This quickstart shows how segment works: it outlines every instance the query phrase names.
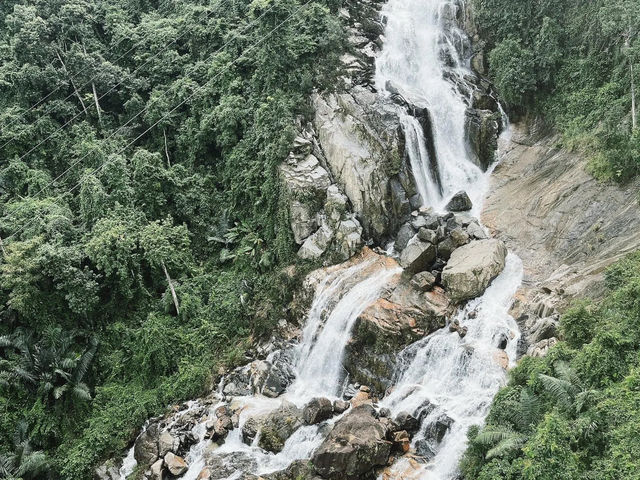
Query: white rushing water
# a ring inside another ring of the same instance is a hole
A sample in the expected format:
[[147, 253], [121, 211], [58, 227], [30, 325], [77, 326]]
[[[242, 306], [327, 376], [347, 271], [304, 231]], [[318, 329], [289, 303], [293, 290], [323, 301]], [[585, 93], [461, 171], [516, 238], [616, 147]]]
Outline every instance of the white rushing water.
[[315, 396], [336, 397], [341, 391], [341, 380], [345, 377], [342, 362], [346, 345], [351, 335], [352, 328], [359, 315], [372, 303], [379, 298], [382, 290], [391, 278], [402, 271], [399, 267], [379, 269], [372, 274], [367, 276], [349, 289], [325, 318], [328, 305], [344, 287], [344, 283], [353, 279], [354, 275], [372, 266], [376, 259], [372, 258], [346, 270], [333, 279], [327, 279], [316, 295], [307, 319], [300, 350], [296, 381], [290, 389], [290, 393], [297, 400]]
[[[500, 362], [513, 364], [520, 334], [516, 323], [508, 313], [515, 293], [522, 280], [522, 262], [515, 255], [509, 254], [505, 269], [481, 297], [469, 303], [456, 319], [468, 332], [464, 339], [445, 328], [410, 346], [403, 353], [401, 358], [410, 359], [399, 364], [394, 391], [382, 402], [393, 411], [424, 412], [420, 430], [412, 443], [420, 453], [435, 457], [417, 471], [402, 460], [393, 467], [397, 478], [414, 478], [436, 480], [449, 480], [456, 477], [459, 460], [466, 446], [466, 435], [469, 427], [483, 423], [493, 397], [505, 380], [505, 371]], [[419, 192], [425, 204], [441, 211], [453, 194], [461, 190], [468, 193], [474, 204], [473, 214], [479, 216], [491, 171], [485, 173], [470, 160], [465, 129], [465, 115], [469, 102], [456, 87], [464, 76], [470, 74], [468, 57], [468, 40], [455, 21], [463, 0], [389, 0], [382, 12], [386, 22], [384, 46], [376, 65], [376, 86], [385, 96], [398, 91], [410, 104], [429, 110], [436, 159], [431, 158], [421, 123], [407, 113], [401, 114], [410, 161]], [[433, 438], [437, 422], [452, 422], [440, 445]], [[505, 353], [497, 348], [501, 336], [509, 340]]]
[[431, 162], [423, 135], [416, 135], [415, 131], [423, 131], [416, 119], [408, 115], [401, 115], [411, 162], [419, 192], [425, 204], [441, 211], [451, 197], [460, 190], [466, 191], [476, 207], [474, 213], [479, 214], [479, 208], [487, 188], [487, 175], [469, 159], [465, 129], [465, 113], [468, 102], [456, 88], [453, 79], [459, 79], [471, 73], [468, 67], [468, 61], [461, 54], [468, 42], [464, 32], [459, 29], [453, 20], [459, 7], [455, 1], [430, 0], [389, 0], [382, 12], [386, 22], [386, 26], [383, 49], [376, 62], [376, 86], [379, 92], [385, 92], [388, 85], [399, 92], [410, 104], [428, 109], [432, 120], [434, 143], [441, 182], [440, 189], [430, 167]]
[[[444, 480], [455, 478], [458, 463], [466, 445], [466, 434], [469, 426], [482, 424], [495, 394], [504, 383], [505, 370], [500, 364], [502, 355], [507, 355], [509, 364], [513, 365], [520, 333], [516, 321], [508, 314], [515, 293], [522, 280], [523, 271], [521, 259], [509, 253], [504, 271], [499, 275], [481, 297], [468, 303], [456, 318], [462, 327], [467, 327], [468, 333], [463, 339], [455, 332], [443, 329], [408, 347], [401, 356], [410, 360], [399, 365], [397, 373], [398, 381], [392, 393], [384, 399], [383, 404], [396, 413], [403, 411], [413, 413], [426, 406], [431, 409], [422, 422], [421, 430], [414, 438], [414, 445], [425, 442], [436, 455], [419, 478]], [[429, 437], [429, 429], [436, 421], [449, 417], [453, 422], [450, 431], [445, 435], [441, 444], [436, 446]], [[507, 348], [504, 352], [497, 347], [502, 337], [508, 339]], [[396, 469], [404, 468], [401, 463]]]

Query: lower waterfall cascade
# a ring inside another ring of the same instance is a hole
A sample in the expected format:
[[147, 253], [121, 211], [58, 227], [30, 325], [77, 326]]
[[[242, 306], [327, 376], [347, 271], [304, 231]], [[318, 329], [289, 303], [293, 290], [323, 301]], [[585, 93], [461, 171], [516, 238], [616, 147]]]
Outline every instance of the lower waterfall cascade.
[[[386, 470], [384, 478], [406, 478], [448, 480], [456, 479], [458, 463], [464, 451], [469, 427], [483, 423], [494, 396], [506, 378], [506, 370], [495, 359], [499, 338], [509, 339], [505, 349], [508, 365], [515, 364], [517, 343], [520, 335], [516, 322], [509, 314], [514, 295], [522, 282], [523, 268], [520, 259], [509, 252], [505, 268], [480, 297], [470, 301], [450, 320], [467, 329], [463, 339], [445, 327], [409, 345], [399, 355], [400, 361], [394, 373], [394, 385], [380, 403], [380, 408], [388, 408], [392, 413], [424, 411], [419, 429], [411, 442], [412, 449], [430, 452], [430, 460], [417, 466], [402, 457]], [[452, 79], [464, 77], [469, 71], [466, 56], [469, 41], [454, 21], [459, 2], [444, 0], [389, 0], [381, 12], [386, 22], [383, 48], [377, 58], [375, 83], [380, 95], [390, 95], [390, 90], [397, 91], [412, 105], [427, 109], [432, 120], [436, 160], [430, 157], [421, 125], [407, 112], [399, 113], [405, 134], [407, 151], [422, 203], [440, 212], [457, 191], [465, 190], [473, 202], [472, 214], [479, 215], [490, 175], [470, 160], [465, 135], [465, 112], [468, 103]], [[178, 479], [195, 480], [205, 465], [205, 456], [215, 457], [221, 471], [228, 472], [227, 480], [242, 479], [244, 474], [264, 475], [287, 468], [293, 461], [309, 459], [327, 436], [327, 428], [342, 417], [337, 416], [320, 425], [302, 425], [287, 439], [279, 453], [267, 452], [258, 446], [259, 433], [250, 445], [243, 441], [243, 426], [252, 417], [272, 412], [286, 401], [300, 407], [314, 397], [340, 399], [348, 379], [342, 359], [355, 321], [403, 271], [394, 261], [386, 264], [370, 257], [345, 267], [332, 269], [316, 284], [313, 302], [303, 327], [302, 339], [295, 349], [294, 379], [283, 394], [276, 398], [254, 395], [234, 397], [232, 402], [241, 412], [237, 424], [218, 448], [206, 436], [205, 422], [195, 425], [191, 432], [197, 440], [190, 448], [185, 458], [189, 467]], [[433, 444], [427, 433], [436, 423], [446, 421], [448, 428], [438, 445]], [[126, 480], [136, 466], [132, 447], [120, 471], [120, 480]], [[212, 413], [220, 404], [208, 407]]]

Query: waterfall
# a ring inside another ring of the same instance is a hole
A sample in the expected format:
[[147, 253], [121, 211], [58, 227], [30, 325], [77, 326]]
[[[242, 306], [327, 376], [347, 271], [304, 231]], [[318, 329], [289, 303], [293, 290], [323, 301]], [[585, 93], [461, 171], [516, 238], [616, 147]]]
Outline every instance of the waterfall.
[[[455, 1], [431, 0], [389, 0], [382, 12], [386, 25], [383, 50], [377, 59], [375, 80], [378, 91], [390, 95], [394, 92], [399, 92], [409, 104], [429, 111], [432, 120], [436, 159], [431, 158], [424, 144], [424, 135], [415, 135], [416, 123], [409, 121], [402, 115], [408, 153], [418, 188], [424, 204], [441, 211], [452, 196], [461, 189], [466, 191], [476, 207], [473, 213], [478, 214], [487, 187], [486, 174], [468, 158], [467, 141], [465, 131], [466, 98], [457, 90], [457, 84], [461, 83], [464, 76], [470, 74], [467, 61], [460, 52], [466, 51], [468, 42], [464, 33], [457, 26], [455, 22], [458, 6]], [[434, 181], [430, 166], [435, 163], [438, 167], [442, 183], [438, 186]]]
[[[496, 392], [505, 381], [505, 363], [513, 365], [520, 334], [516, 323], [509, 313], [513, 297], [522, 280], [522, 261], [510, 252], [505, 268], [481, 297], [469, 302], [454, 319], [468, 331], [464, 338], [444, 328], [410, 345], [400, 353], [392, 390], [381, 403], [395, 414], [405, 412], [417, 415], [422, 423], [413, 440], [413, 449], [428, 461], [418, 466], [403, 457], [385, 472], [384, 478], [413, 478], [435, 480], [456, 479], [458, 463], [466, 445], [466, 435], [469, 427], [483, 422]], [[456, 25], [457, 2], [449, 0], [389, 0], [383, 9], [386, 25], [383, 49], [376, 61], [376, 85], [381, 95], [401, 95], [411, 108], [398, 107], [398, 114], [405, 134], [407, 154], [423, 203], [441, 211], [455, 192], [465, 190], [474, 202], [474, 215], [479, 215], [489, 176], [469, 159], [465, 129], [465, 116], [468, 100], [458, 88], [469, 69], [465, 54], [470, 46], [466, 36]], [[240, 410], [239, 426], [229, 433], [224, 443], [211, 454], [212, 443], [204, 435], [204, 424], [197, 425], [192, 432], [199, 441], [188, 452], [189, 469], [182, 479], [194, 480], [205, 463], [205, 455], [217, 456], [229, 479], [242, 478], [242, 473], [265, 474], [285, 468], [296, 460], [309, 459], [325, 437], [328, 429], [320, 426], [303, 426], [292, 435], [277, 455], [242, 441], [242, 426], [250, 417], [267, 414], [277, 408], [284, 399], [302, 407], [312, 397], [340, 397], [346, 375], [343, 365], [344, 352], [356, 321], [365, 309], [380, 298], [402, 271], [393, 260], [371, 254], [325, 270], [320, 277], [297, 351], [294, 382], [279, 399], [256, 396], [235, 398], [233, 402]], [[132, 448], [123, 467], [124, 477], [136, 466]], [[327, 422], [330, 426], [341, 417], [336, 417]], [[440, 424], [445, 426], [435, 437]]]

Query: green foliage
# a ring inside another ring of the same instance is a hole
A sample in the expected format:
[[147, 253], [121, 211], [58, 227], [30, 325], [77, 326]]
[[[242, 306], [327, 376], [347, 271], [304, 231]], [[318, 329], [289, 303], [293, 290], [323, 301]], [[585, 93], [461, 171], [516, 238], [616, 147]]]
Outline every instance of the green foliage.
[[485, 427], [472, 429], [469, 433], [469, 447], [461, 464], [464, 478], [536, 480], [541, 479], [640, 479], [639, 442], [636, 428], [640, 419], [640, 300], [640, 256], [637, 252], [610, 268], [606, 274], [610, 294], [599, 304], [579, 303], [562, 317], [561, 324], [566, 340], [553, 348], [545, 359], [525, 358], [511, 373], [509, 385], [499, 392], [494, 401]]
[[599, 0], [587, 2], [576, 0], [513, 1], [507, 0], [473, 0], [474, 11], [482, 36], [488, 43], [490, 75], [514, 114], [542, 114], [562, 133], [564, 146], [584, 150], [591, 158], [589, 169], [597, 178], [624, 181], [640, 173], [640, 133], [632, 128], [632, 91], [636, 91], [636, 118], [640, 117], [638, 92], [640, 83], [640, 0]]
[[[0, 3], [0, 235], [3, 249], [0, 265], [0, 464], [4, 476], [82, 480], [91, 477], [92, 466], [107, 457], [120, 454], [148, 416], [161, 413], [168, 405], [204, 392], [220, 366], [237, 362], [254, 337], [269, 334], [283, 315], [306, 264], [286, 274], [284, 267], [295, 260], [286, 202], [279, 187], [278, 166], [288, 155], [296, 119], [310, 114], [308, 100], [312, 88], [330, 88], [335, 82], [345, 44], [336, 0], [284, 0], [254, 1], [234, 0], [151, 2], [136, 0], [89, 2], [82, 0], [10, 0]], [[10, 433], [21, 424], [33, 456], [18, 460], [18, 447]], [[38, 470], [36, 460], [44, 460], [50, 468]]]

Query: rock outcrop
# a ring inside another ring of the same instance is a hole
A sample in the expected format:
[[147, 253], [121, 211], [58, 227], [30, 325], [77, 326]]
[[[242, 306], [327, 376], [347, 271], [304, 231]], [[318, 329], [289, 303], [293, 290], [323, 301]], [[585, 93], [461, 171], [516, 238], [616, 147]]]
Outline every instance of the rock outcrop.
[[453, 252], [450, 259], [442, 272], [442, 282], [451, 298], [458, 302], [475, 298], [483, 293], [493, 279], [499, 275], [504, 268], [507, 253], [507, 249], [502, 241], [492, 239], [490, 240], [478, 240], [459, 248]]
[[313, 96], [313, 101], [316, 113], [315, 122], [319, 141], [332, 174], [349, 199], [355, 213], [362, 223], [366, 234], [379, 242], [388, 238], [396, 231], [402, 218], [406, 218], [411, 210], [409, 199], [416, 194], [413, 178], [405, 155], [403, 133], [395, 105], [363, 87], [355, 86], [346, 93]]
[[288, 158], [280, 167], [280, 174], [289, 202], [290, 222], [295, 242], [301, 245], [298, 255], [305, 259], [313, 259], [332, 254], [339, 260], [347, 260], [362, 246], [362, 227], [352, 211], [348, 199], [337, 185], [332, 182], [331, 176], [327, 169], [322, 151], [318, 145], [313, 127], [308, 125], [300, 128], [301, 132], [295, 140]]
[[484, 223], [522, 259], [524, 267], [524, 281], [513, 312], [526, 339], [518, 353], [543, 356], [558, 339], [554, 337], [531, 340], [538, 330], [537, 323], [564, 311], [574, 299], [583, 296], [598, 298], [604, 291], [603, 273], [606, 268], [626, 255], [640, 248], [640, 209], [637, 193], [640, 189], [640, 179], [623, 186], [597, 181], [587, 171], [587, 159], [585, 155], [568, 152], [558, 147], [558, 137], [544, 128], [541, 121], [528, 121], [512, 126], [512, 136], [502, 139], [500, 162], [491, 178], [491, 185], [482, 216]]
[[394, 372], [398, 359], [398, 353], [406, 346], [444, 326], [450, 305], [449, 299], [441, 288], [436, 288], [426, 292], [419, 291], [403, 280], [397, 287], [391, 290], [362, 313], [354, 325], [351, 342], [347, 345], [344, 362], [352, 380], [371, 386], [379, 393], [383, 393], [391, 386]]

